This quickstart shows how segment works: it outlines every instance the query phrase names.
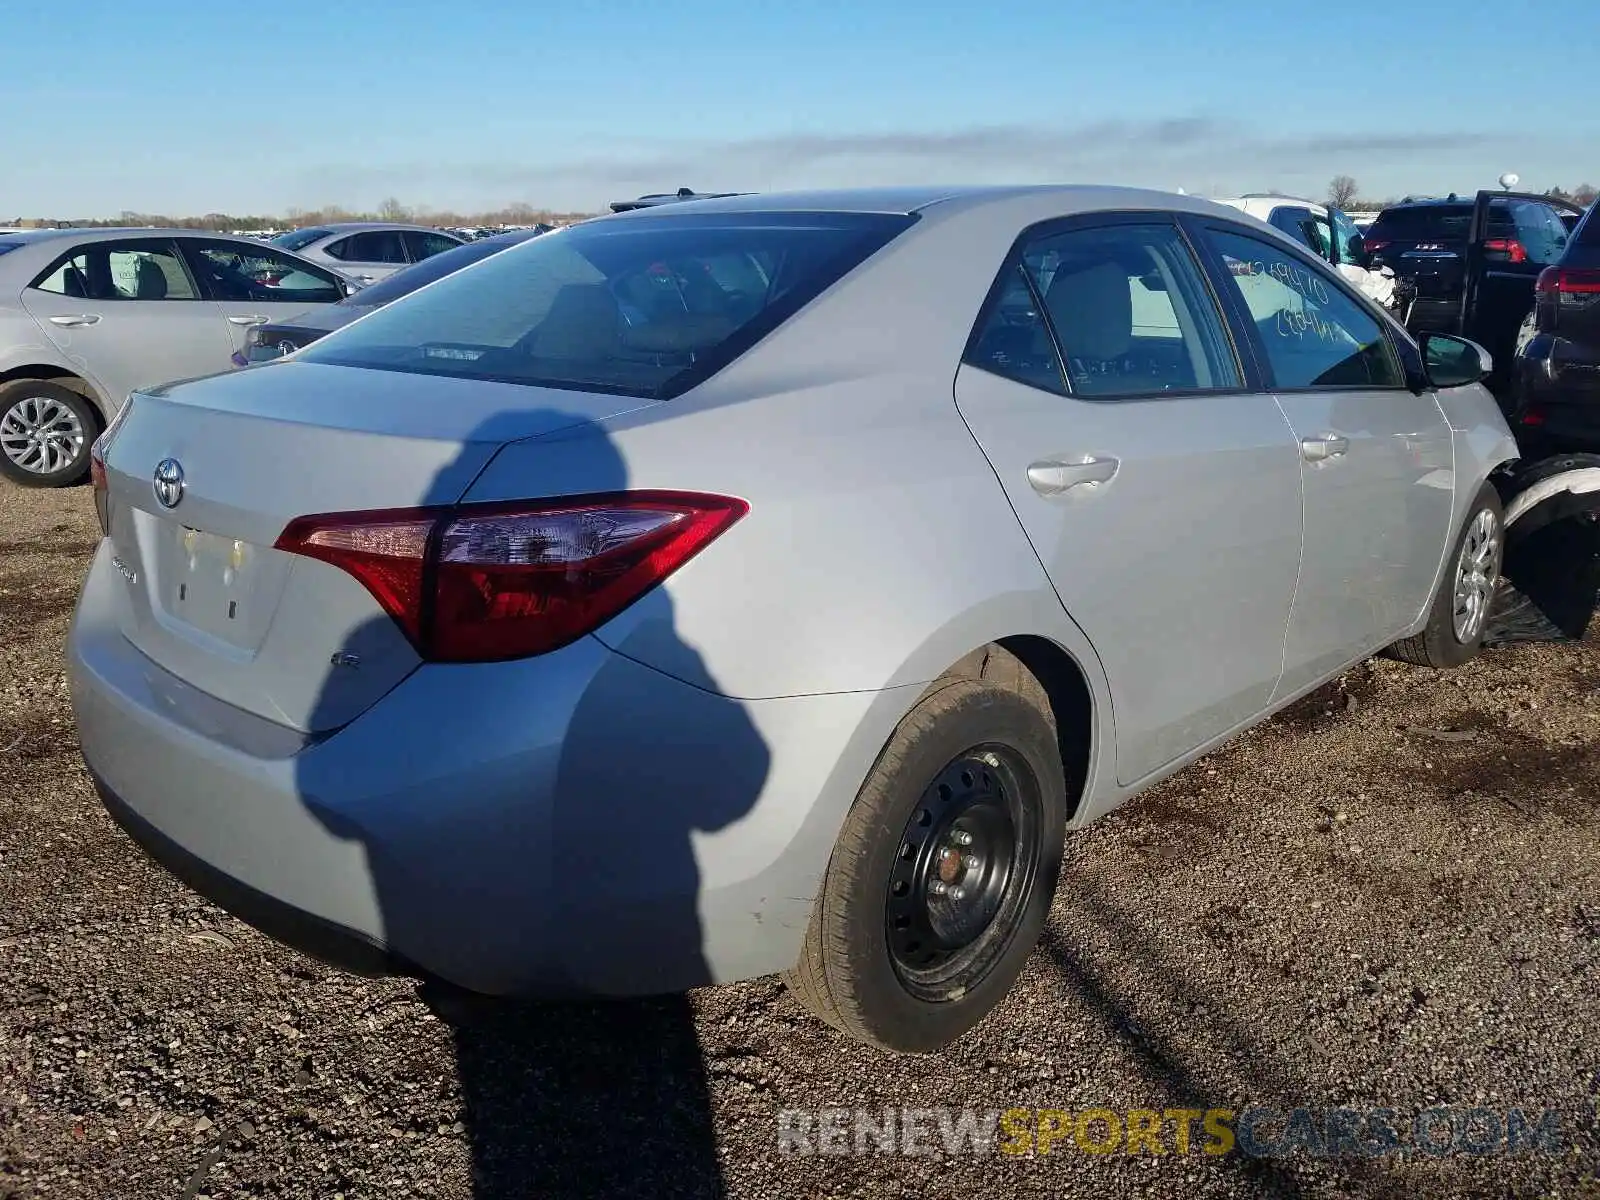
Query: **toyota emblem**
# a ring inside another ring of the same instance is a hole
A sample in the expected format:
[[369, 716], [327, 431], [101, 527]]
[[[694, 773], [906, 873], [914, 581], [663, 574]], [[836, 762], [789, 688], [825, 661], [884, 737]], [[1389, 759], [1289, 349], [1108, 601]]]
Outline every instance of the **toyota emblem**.
[[185, 476], [180, 463], [175, 458], [166, 458], [157, 465], [153, 478], [153, 488], [156, 498], [163, 507], [170, 509], [176, 507], [183, 497], [185, 486]]

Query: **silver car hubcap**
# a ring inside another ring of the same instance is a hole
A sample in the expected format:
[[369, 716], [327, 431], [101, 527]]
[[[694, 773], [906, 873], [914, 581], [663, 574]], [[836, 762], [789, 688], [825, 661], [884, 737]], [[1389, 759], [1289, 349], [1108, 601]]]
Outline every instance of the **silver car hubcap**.
[[1499, 524], [1493, 512], [1485, 508], [1476, 515], [1469, 526], [1459, 555], [1454, 586], [1453, 627], [1456, 640], [1464, 645], [1472, 642], [1482, 630], [1489, 608], [1498, 571], [1499, 539]]
[[85, 433], [81, 421], [68, 405], [55, 398], [30, 396], [14, 402], [0, 417], [0, 448], [11, 461], [24, 470], [41, 475], [52, 474], [69, 466], [81, 453], [85, 440]]

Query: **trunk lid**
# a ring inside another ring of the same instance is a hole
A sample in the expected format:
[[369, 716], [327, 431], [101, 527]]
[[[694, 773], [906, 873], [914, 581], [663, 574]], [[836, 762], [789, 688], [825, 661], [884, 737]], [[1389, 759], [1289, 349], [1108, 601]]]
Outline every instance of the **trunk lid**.
[[[301, 515], [454, 503], [501, 446], [652, 403], [634, 398], [291, 361], [135, 394], [105, 453], [108, 519], [116, 569], [127, 584], [117, 618], [127, 640], [158, 665], [226, 703], [301, 731], [323, 732], [351, 721], [414, 670], [421, 662], [401, 631], [359, 582], [332, 565], [272, 549], [285, 524]], [[169, 460], [178, 465], [183, 481], [170, 508], [157, 496], [156, 468]]]

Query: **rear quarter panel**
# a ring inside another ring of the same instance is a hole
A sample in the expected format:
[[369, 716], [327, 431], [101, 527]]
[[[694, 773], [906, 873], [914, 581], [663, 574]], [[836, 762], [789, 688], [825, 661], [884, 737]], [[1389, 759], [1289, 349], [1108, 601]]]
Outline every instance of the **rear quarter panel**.
[[[596, 632], [600, 640], [624, 655], [710, 691], [747, 701], [833, 693], [878, 693], [854, 728], [825, 731], [826, 756], [838, 764], [824, 806], [840, 815], [887, 738], [926, 686], [974, 649], [999, 638], [1027, 633], [1048, 638], [1073, 656], [1090, 682], [1099, 725], [1109, 732], [1110, 701], [1093, 649], [1062, 607], [988, 463], [954, 405], [953, 380], [972, 322], [1019, 225], [967, 222], [960, 235], [915, 227], [705, 385], [664, 405], [507, 446], [468, 492], [469, 502], [628, 488], [689, 489], [741, 496], [752, 505], [747, 516], [661, 586]], [[1104, 757], [1111, 738], [1094, 736], [1094, 757]]]

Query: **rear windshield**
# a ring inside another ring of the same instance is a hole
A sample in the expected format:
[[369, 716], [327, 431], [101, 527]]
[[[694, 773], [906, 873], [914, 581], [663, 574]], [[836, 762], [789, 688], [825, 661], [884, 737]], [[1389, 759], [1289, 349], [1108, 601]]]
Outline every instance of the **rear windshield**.
[[281, 234], [271, 239], [269, 243], [291, 251], [297, 251], [328, 235], [332, 231], [325, 229], [304, 229]]
[[439, 253], [403, 269], [386, 278], [347, 297], [341, 303], [354, 307], [379, 306], [387, 304], [516, 243], [496, 240], [479, 240]]
[[[1368, 241], [1401, 240], [1405, 241], [1464, 242], [1468, 236], [1473, 210], [1470, 204], [1444, 205], [1422, 205], [1386, 210], [1376, 219], [1366, 235]], [[1489, 208], [1487, 233], [1491, 236], [1514, 236], [1514, 228], [1511, 215], [1504, 201], [1492, 201]]]
[[911, 224], [910, 216], [851, 213], [680, 214], [601, 219], [535, 238], [323, 339], [300, 356], [307, 361], [660, 398], [675, 396], [719, 370]]

